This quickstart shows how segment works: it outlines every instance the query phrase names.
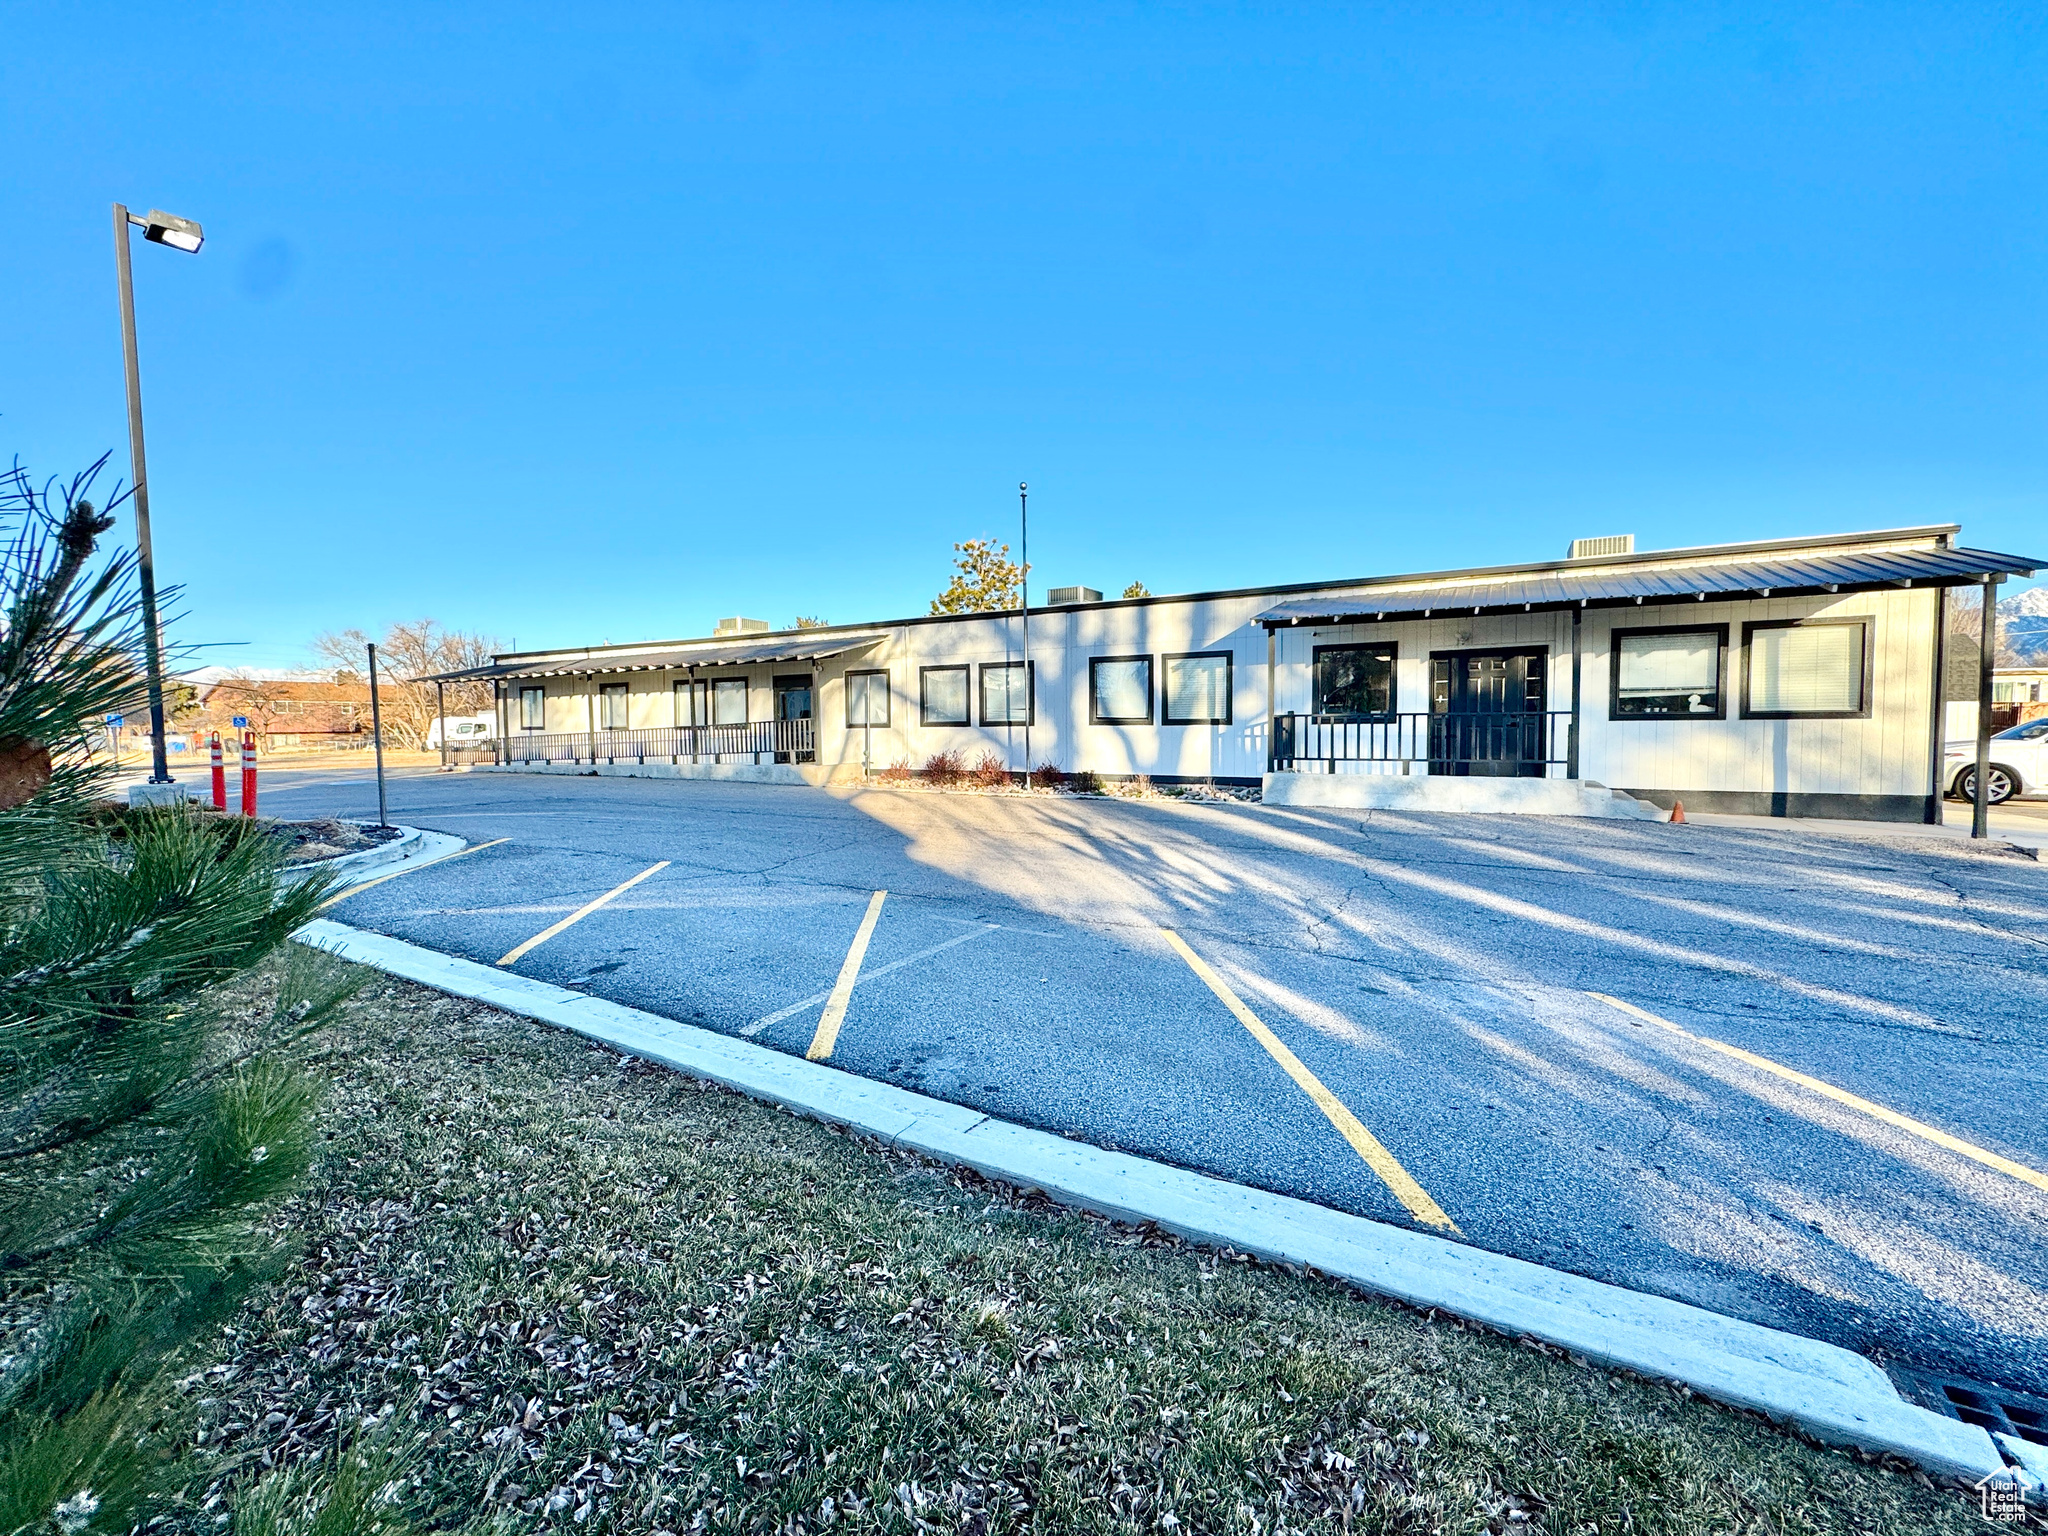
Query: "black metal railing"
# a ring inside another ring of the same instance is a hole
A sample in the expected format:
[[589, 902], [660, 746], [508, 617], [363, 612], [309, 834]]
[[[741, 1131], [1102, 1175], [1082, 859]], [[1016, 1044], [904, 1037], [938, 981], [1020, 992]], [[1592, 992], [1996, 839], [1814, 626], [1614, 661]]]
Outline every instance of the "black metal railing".
[[1570, 762], [1570, 711], [1494, 713], [1403, 713], [1362, 719], [1339, 719], [1303, 714], [1281, 714], [1274, 719], [1272, 766], [1275, 771], [1336, 771], [1340, 762], [1401, 764], [1400, 772], [1538, 774], [1550, 765]]
[[754, 721], [746, 724], [628, 730], [603, 729], [565, 733], [516, 732], [498, 745], [498, 762], [508, 765], [531, 763], [609, 763], [763, 761], [806, 763], [816, 760], [813, 720]]

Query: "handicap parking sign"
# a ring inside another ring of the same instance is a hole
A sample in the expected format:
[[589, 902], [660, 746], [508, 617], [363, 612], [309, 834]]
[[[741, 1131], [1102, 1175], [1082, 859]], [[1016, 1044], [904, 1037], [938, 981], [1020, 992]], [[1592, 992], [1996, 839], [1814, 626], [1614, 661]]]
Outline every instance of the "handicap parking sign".
[[232, 726], [237, 729], [245, 729], [248, 725], [248, 718], [243, 716], [237, 716], [232, 719]]
[[120, 714], [110, 714], [105, 717], [105, 725], [116, 730], [124, 725], [124, 717]]

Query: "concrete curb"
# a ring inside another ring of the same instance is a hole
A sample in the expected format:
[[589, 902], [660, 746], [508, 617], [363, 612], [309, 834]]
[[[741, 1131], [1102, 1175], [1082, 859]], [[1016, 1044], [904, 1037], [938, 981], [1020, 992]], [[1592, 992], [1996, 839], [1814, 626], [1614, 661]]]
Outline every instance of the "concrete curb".
[[299, 929], [297, 940], [398, 976], [578, 1033], [687, 1073], [1118, 1219], [1153, 1223], [1187, 1238], [1322, 1270], [1368, 1291], [1475, 1320], [1513, 1336], [1530, 1336], [1605, 1364], [1688, 1385], [1705, 1396], [1791, 1423], [1822, 1441], [1899, 1455], [1935, 1472], [1976, 1480], [2006, 1465], [1986, 1431], [1904, 1402], [1879, 1367], [1851, 1351], [1432, 1236], [1060, 1137], [699, 1028], [324, 919]]
[[459, 847], [462, 840], [444, 834], [434, 834], [410, 827], [402, 828], [400, 837], [374, 847], [330, 859], [287, 867], [283, 877], [289, 881], [299, 881], [321, 872], [336, 872], [343, 884], [353, 883], [360, 874], [389, 865], [412, 862], [424, 855], [446, 851], [437, 845], [437, 838]]

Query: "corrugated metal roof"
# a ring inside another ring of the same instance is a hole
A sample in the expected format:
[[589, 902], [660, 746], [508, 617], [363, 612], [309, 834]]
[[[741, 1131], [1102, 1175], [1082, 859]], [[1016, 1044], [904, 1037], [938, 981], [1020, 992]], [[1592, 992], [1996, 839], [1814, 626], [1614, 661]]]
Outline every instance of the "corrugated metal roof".
[[1997, 574], [2031, 575], [2048, 562], [1972, 549], [1922, 547], [1860, 550], [1823, 555], [1707, 561], [1672, 566], [1600, 565], [1581, 570], [1549, 570], [1491, 581], [1391, 583], [1281, 602], [1257, 614], [1254, 621], [1269, 625], [1360, 618], [1524, 610], [1545, 607], [1660, 601], [1686, 597], [1778, 595], [1897, 586], [1955, 584]]
[[738, 665], [819, 660], [869, 648], [885, 637], [880, 633], [837, 634], [810, 640], [794, 633], [768, 639], [709, 643], [624, 654], [554, 654], [488, 665], [423, 679], [429, 681], [483, 680], [626, 672], [713, 665]]

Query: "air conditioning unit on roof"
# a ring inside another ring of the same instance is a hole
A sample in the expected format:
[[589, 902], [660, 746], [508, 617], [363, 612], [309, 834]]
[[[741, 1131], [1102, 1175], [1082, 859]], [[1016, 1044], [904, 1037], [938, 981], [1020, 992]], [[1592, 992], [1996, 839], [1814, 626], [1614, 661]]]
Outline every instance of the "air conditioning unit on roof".
[[1575, 539], [1571, 541], [1567, 558], [1574, 559], [1634, 554], [1634, 534], [1627, 534]]

